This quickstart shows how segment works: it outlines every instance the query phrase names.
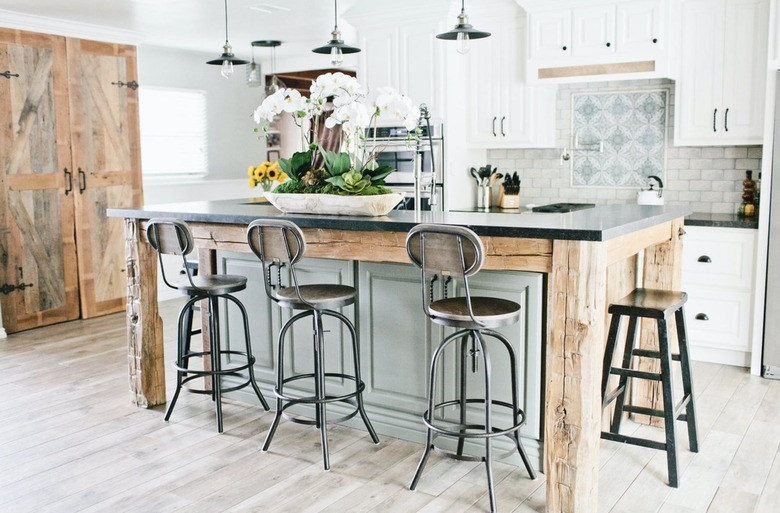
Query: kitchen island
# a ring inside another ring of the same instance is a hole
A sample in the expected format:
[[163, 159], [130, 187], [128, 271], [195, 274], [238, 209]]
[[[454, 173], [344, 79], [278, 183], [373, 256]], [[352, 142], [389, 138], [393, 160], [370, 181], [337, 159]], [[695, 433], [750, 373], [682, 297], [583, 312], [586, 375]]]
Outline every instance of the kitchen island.
[[[283, 217], [300, 225], [308, 241], [307, 256], [350, 261], [408, 263], [404, 239], [409, 229], [421, 221], [468, 226], [481, 236], [486, 248], [485, 270], [540, 272], [546, 277], [544, 343], [544, 456], [547, 481], [547, 512], [597, 512], [601, 414], [600, 381], [608, 302], [623, 296], [635, 287], [637, 279], [637, 255], [644, 253], [641, 280], [645, 287], [677, 290], [680, 286], [683, 219], [691, 210], [682, 206], [613, 205], [562, 214], [529, 214], [505, 215], [484, 213], [392, 212], [387, 216], [374, 218], [282, 214], [273, 207], [239, 200], [149, 206], [138, 209], [110, 210], [108, 215], [126, 218], [128, 290], [128, 340], [130, 381], [135, 403], [142, 407], [165, 403], [162, 325], [157, 308], [157, 257], [145, 241], [144, 224], [150, 217], [174, 217], [187, 221], [193, 230], [201, 272], [216, 272], [217, 251], [249, 252], [245, 235], [246, 225], [255, 218]], [[643, 327], [643, 339], [652, 344], [654, 337], [651, 327]], [[657, 400], [648, 389], [648, 402]]]

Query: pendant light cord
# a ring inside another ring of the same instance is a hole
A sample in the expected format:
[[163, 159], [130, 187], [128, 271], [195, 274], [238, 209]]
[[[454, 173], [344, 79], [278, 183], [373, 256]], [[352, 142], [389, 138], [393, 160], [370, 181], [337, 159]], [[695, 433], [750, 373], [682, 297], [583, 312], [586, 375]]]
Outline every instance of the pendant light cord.
[[338, 0], [334, 0], [334, 31], [338, 31], [338, 10], [337, 6], [338, 4]]
[[227, 0], [224, 1], [225, 9], [225, 21], [226, 39], [226, 43], [228, 43], [228, 17]]

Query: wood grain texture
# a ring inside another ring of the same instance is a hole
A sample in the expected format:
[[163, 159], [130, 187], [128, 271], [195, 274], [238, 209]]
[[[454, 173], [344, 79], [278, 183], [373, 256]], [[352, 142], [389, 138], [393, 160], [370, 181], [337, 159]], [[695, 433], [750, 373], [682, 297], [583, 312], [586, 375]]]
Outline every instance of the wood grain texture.
[[[644, 254], [643, 287], [667, 290], [680, 290], [682, 277], [682, 253], [684, 232], [682, 218], [668, 224], [668, 236], [666, 241], [647, 249]], [[633, 380], [632, 393], [632, 404], [661, 410], [663, 406], [661, 386], [660, 382], [644, 380]], [[642, 319], [638, 347], [658, 351], [657, 321], [650, 319]], [[652, 358], [639, 358], [635, 369], [655, 373], [660, 372], [660, 360]], [[677, 343], [676, 326], [673, 320], [668, 321], [669, 339], [673, 352], [678, 352]], [[633, 419], [639, 422], [655, 425], [663, 425], [663, 419], [634, 414]]]
[[554, 241], [552, 268], [549, 283], [548, 298], [547, 355], [546, 362], [545, 453], [547, 480], [547, 512], [597, 512], [598, 458], [600, 434], [600, 377], [604, 330], [607, 270], [605, 245], [592, 242], [566, 241]]
[[130, 389], [133, 401], [137, 406], [148, 407], [164, 404], [166, 400], [162, 319], [159, 315], [157, 300], [157, 255], [148, 243], [143, 242], [140, 235], [141, 223], [134, 220], [125, 220], [125, 237], [127, 280], [126, 301], [128, 356], [128, 365], [130, 377]]
[[0, 29], [0, 67], [19, 73], [19, 77], [0, 80], [0, 180], [0, 255], [0, 282], [13, 284], [28, 283], [32, 287], [1, 296], [4, 327], [11, 333], [18, 331], [77, 318], [79, 314], [76, 257], [73, 211], [73, 196], [64, 194], [64, 168], [71, 168], [70, 140], [68, 126], [69, 114], [65, 38], [6, 29]]
[[124, 228], [121, 219], [108, 218], [105, 214], [106, 208], [122, 208], [140, 205], [142, 200], [137, 98], [137, 91], [118, 87], [111, 82], [136, 80], [135, 47], [75, 39], [68, 39], [67, 44], [70, 84], [71, 125], [74, 165], [84, 173], [82, 177], [75, 177], [86, 189], [76, 195], [76, 229], [77, 233], [82, 317], [86, 318], [118, 311], [124, 308], [125, 286], [124, 249], [122, 243]]

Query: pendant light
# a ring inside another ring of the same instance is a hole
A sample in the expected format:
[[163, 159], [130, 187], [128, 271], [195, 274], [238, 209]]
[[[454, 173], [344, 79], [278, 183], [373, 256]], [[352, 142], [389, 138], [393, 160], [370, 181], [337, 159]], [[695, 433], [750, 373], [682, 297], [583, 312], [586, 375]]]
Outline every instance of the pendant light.
[[253, 42], [252, 47], [252, 59], [250, 63], [246, 69], [246, 85], [249, 87], [260, 87], [262, 84], [262, 77], [261, 66], [255, 62], [254, 49], [255, 46]]
[[275, 49], [283, 43], [277, 40], [258, 40], [251, 43], [252, 47], [262, 47], [271, 48], [272, 53], [271, 56], [271, 78], [270, 83], [265, 88], [265, 96], [269, 96], [271, 95], [280, 89], [286, 88], [286, 85], [275, 75]]
[[462, 0], [462, 6], [461, 11], [457, 19], [458, 21], [454, 29], [436, 36], [439, 39], [456, 41], [456, 49], [459, 53], [464, 54], [468, 52], [470, 48], [470, 39], [479, 39], [489, 37], [491, 33], [477, 30], [469, 23], [468, 15], [465, 12], [464, 4], [466, 0]]
[[222, 53], [219, 58], [207, 62], [209, 65], [221, 65], [221, 73], [223, 77], [228, 78], [233, 74], [233, 66], [247, 64], [250, 62], [235, 57], [232, 51], [232, 47], [229, 43], [228, 34], [228, 21], [227, 0], [225, 0], [225, 26], [226, 38]]
[[343, 54], [348, 54], [357, 53], [361, 51], [359, 48], [347, 45], [341, 38], [341, 34], [338, 28], [337, 19], [338, 21], [338, 13], [337, 0], [334, 0], [334, 19], [335, 17], [334, 29], [331, 34], [332, 38], [325, 46], [319, 47], [312, 50], [314, 53], [325, 54], [330, 54], [331, 58], [331, 64], [335, 66], [341, 65], [343, 62]]

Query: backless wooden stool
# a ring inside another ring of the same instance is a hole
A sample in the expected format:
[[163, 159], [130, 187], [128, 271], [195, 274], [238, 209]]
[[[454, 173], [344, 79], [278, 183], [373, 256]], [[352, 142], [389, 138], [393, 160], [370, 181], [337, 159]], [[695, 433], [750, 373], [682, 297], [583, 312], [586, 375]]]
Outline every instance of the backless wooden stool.
[[[432, 449], [454, 459], [485, 462], [491, 513], [497, 511], [492, 470], [492, 438], [506, 435], [513, 443], [513, 449], [506, 456], [518, 452], [531, 479], [537, 477], [520, 439], [519, 430], [525, 422], [525, 414], [520, 405], [518, 394], [518, 375], [515, 351], [507, 338], [493, 329], [516, 324], [520, 318], [520, 305], [513, 301], [492, 297], [477, 297], [470, 294], [468, 277], [477, 273], [484, 263], [485, 253], [481, 239], [470, 229], [458, 226], [421, 224], [410, 230], [406, 240], [407, 252], [413, 264], [421, 269], [423, 310], [431, 322], [458, 330], [444, 338], [434, 352], [430, 364], [428, 408], [423, 415], [423, 422], [427, 426], [425, 448], [409, 488], [415, 490]], [[497, 399], [492, 394], [491, 359], [486, 341], [487, 336], [494, 339], [505, 352], [495, 355], [508, 361], [511, 381], [511, 402]], [[456, 353], [459, 384], [454, 399], [444, 398], [439, 372], [446, 365], [444, 355], [448, 345], [459, 342]], [[433, 282], [445, 275], [461, 281], [465, 296], [437, 299], [433, 297]], [[467, 371], [477, 372], [481, 366], [484, 380], [484, 394], [469, 396], [467, 389]], [[484, 456], [472, 456], [464, 454], [464, 442], [469, 439], [483, 441], [485, 445]], [[493, 421], [493, 407], [503, 408], [512, 415], [508, 426], [497, 427]], [[438, 435], [457, 440], [457, 449], [449, 452], [433, 443]], [[467, 421], [467, 407], [478, 405], [480, 420]], [[459, 420], [445, 418], [443, 411], [448, 408], [455, 411]]]
[[[177, 219], [155, 218], [149, 220], [147, 227], [147, 239], [157, 254], [164, 284], [189, 296], [179, 315], [178, 326], [177, 357], [175, 365], [177, 372], [176, 388], [165, 415], [164, 421], [169, 421], [184, 384], [196, 378], [211, 378], [211, 388], [196, 389], [188, 388], [190, 392], [211, 395], [215, 403], [218, 432], [223, 432], [222, 393], [238, 390], [251, 385], [266, 412], [270, 409], [256, 382], [253, 369], [255, 359], [252, 354], [247, 313], [242, 303], [231, 294], [246, 289], [247, 277], [235, 275], [198, 275], [194, 272], [196, 267], [190, 265], [186, 256], [195, 249], [192, 234], [186, 223]], [[220, 298], [234, 303], [241, 312], [244, 326], [245, 342], [244, 351], [223, 349], [220, 344], [219, 305]], [[209, 304], [209, 350], [196, 352], [190, 349], [191, 326], [194, 305], [201, 300], [207, 300]], [[162, 254], [181, 255], [186, 276], [174, 284], [170, 283], [166, 277], [162, 259]], [[192, 358], [208, 359], [209, 366], [204, 362], [203, 369], [192, 369], [189, 364]], [[227, 387], [222, 387], [222, 378], [227, 376], [239, 378], [240, 383]]]
[[[678, 487], [679, 479], [675, 420], [685, 421], [687, 425], [690, 450], [698, 453], [698, 444], [693, 390], [683, 306], [687, 299], [687, 294], [683, 292], [638, 288], [622, 299], [610, 305], [608, 311], [612, 315], [604, 358], [602, 382], [602, 405], [604, 409], [614, 401], [615, 405], [609, 431], [602, 431], [600, 438], [667, 451], [667, 458], [669, 486]], [[665, 434], [665, 443], [619, 434], [623, 412], [636, 413], [664, 418]], [[662, 389], [663, 410], [654, 409], [626, 404], [627, 378], [660, 381]], [[655, 351], [635, 348], [638, 318], [657, 319], [659, 350]], [[622, 366], [614, 368], [613, 359], [622, 316], [627, 316], [629, 320]], [[634, 356], [660, 359], [661, 373], [632, 370], [631, 365]], [[671, 364], [672, 360], [680, 362], [684, 397], [675, 405]], [[667, 324], [672, 313], [675, 318], [680, 354], [671, 354]], [[607, 393], [609, 376], [613, 374], [619, 376], [618, 387]]]
[[[374, 443], [379, 443], [379, 439], [365, 411], [362, 396], [365, 386], [360, 374], [359, 344], [355, 327], [349, 319], [335, 309], [348, 306], [355, 303], [357, 292], [354, 287], [338, 284], [300, 284], [296, 273], [295, 264], [304, 256], [306, 245], [303, 233], [297, 225], [286, 220], [258, 219], [249, 224], [247, 234], [249, 247], [261, 261], [262, 265], [266, 295], [281, 307], [300, 311], [285, 322], [279, 333], [276, 360], [276, 381], [274, 392], [276, 399], [276, 413], [261, 450], [268, 451], [281, 417], [296, 423], [315, 426], [320, 430], [323, 466], [326, 471], [330, 468], [328, 447], [327, 424], [346, 421], [359, 414]], [[340, 320], [350, 333], [352, 349], [353, 375], [325, 371], [323, 316], [328, 316]], [[312, 319], [314, 367], [313, 372], [285, 375], [285, 338], [288, 331], [297, 321], [308, 317]], [[342, 395], [328, 395], [326, 387], [328, 379], [354, 382], [354, 389]], [[313, 382], [314, 394], [306, 396], [285, 390], [286, 385], [300, 380]], [[351, 411], [338, 418], [327, 419], [327, 405], [339, 402], [351, 405]], [[314, 406], [314, 419], [286, 412], [288, 408], [303, 404]], [[287, 286], [281, 285], [281, 266], [289, 268], [291, 284]], [[271, 283], [274, 265], [277, 269], [275, 284]]]

